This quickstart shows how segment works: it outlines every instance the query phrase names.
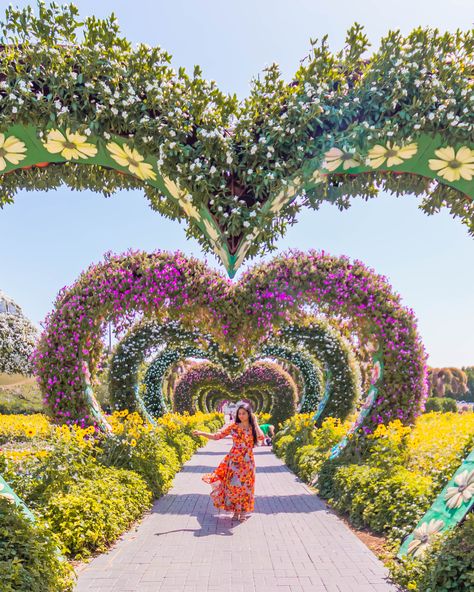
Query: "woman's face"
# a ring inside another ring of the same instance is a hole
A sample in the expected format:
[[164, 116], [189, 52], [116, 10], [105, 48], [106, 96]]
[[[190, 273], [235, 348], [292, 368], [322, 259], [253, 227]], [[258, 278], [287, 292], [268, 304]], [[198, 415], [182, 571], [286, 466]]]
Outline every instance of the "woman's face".
[[238, 417], [241, 422], [245, 422], [249, 419], [249, 415], [246, 409], [242, 407], [238, 411]]

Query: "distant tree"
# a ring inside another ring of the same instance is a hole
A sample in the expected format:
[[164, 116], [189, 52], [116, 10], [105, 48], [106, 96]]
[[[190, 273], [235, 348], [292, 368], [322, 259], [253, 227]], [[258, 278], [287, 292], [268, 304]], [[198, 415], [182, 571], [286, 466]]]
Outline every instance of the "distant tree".
[[462, 370], [466, 373], [467, 377], [467, 382], [468, 392], [465, 397], [465, 400], [468, 401], [474, 402], [474, 366], [466, 366], [468, 367], [463, 367]]
[[457, 399], [464, 399], [469, 392], [468, 383], [468, 375], [463, 369], [455, 368], [430, 368], [428, 374], [430, 391], [430, 395], [434, 397], [451, 397]]

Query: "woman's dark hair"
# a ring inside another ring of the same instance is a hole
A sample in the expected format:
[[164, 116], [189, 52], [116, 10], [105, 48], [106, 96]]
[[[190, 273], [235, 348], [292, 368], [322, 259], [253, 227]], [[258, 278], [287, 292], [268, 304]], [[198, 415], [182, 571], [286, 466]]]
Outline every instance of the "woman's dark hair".
[[243, 402], [238, 407], [235, 413], [235, 423], [241, 423], [239, 416], [239, 411], [241, 408], [245, 409], [248, 413], [249, 417], [249, 421], [251, 428], [253, 437], [253, 441], [254, 447], [258, 441], [257, 432], [257, 428], [255, 423], [255, 419], [253, 415], [252, 408], [250, 404]]

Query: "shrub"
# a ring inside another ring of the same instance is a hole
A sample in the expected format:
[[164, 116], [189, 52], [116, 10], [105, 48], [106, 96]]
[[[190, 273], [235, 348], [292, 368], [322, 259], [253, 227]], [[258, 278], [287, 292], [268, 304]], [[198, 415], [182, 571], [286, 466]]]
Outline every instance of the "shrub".
[[51, 532], [43, 525], [39, 523], [34, 524], [23, 514], [22, 510], [5, 499], [0, 498], [0, 579], [2, 592], [70, 592], [73, 588], [73, 571], [67, 562], [61, 560], [57, 555], [55, 539]]
[[391, 561], [390, 566], [391, 576], [399, 584], [409, 590], [420, 592], [471, 592], [474, 588], [474, 514], [470, 514], [463, 523], [449, 533], [440, 537], [431, 544], [424, 557], [420, 559], [405, 557], [400, 561]]
[[130, 468], [135, 471], [144, 478], [156, 498], [166, 493], [170, 488], [174, 477], [180, 468], [180, 464], [178, 455], [175, 449], [167, 444], [161, 435], [151, 432], [138, 439], [136, 447], [132, 449], [130, 460]]
[[153, 498], [145, 482], [139, 475], [127, 470], [103, 467], [95, 479], [82, 479], [68, 488], [66, 492], [58, 492], [51, 496], [42, 512], [52, 528], [59, 536], [69, 556], [77, 558], [87, 557], [93, 551], [102, 551], [144, 513]]
[[425, 413], [434, 412], [457, 412], [457, 405], [455, 399], [448, 397], [431, 397], [427, 399], [425, 406]]

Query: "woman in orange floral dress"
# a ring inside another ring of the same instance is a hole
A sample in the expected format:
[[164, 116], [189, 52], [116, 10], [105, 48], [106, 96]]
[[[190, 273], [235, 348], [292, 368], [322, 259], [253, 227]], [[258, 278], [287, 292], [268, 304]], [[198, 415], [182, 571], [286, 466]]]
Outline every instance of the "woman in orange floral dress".
[[233, 440], [233, 446], [214, 472], [205, 475], [201, 478], [212, 487], [211, 495], [215, 508], [234, 512], [233, 519], [241, 521], [246, 520], [248, 512], [252, 512], [254, 508], [255, 464], [253, 449], [258, 442], [264, 439], [264, 435], [260, 429], [250, 406], [246, 403], [241, 403], [237, 410], [235, 423], [228, 424], [215, 434], [198, 431], [193, 431], [195, 435], [202, 436], [214, 440], [220, 440], [231, 433]]

